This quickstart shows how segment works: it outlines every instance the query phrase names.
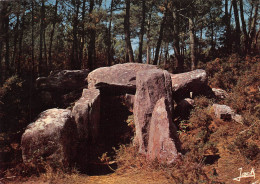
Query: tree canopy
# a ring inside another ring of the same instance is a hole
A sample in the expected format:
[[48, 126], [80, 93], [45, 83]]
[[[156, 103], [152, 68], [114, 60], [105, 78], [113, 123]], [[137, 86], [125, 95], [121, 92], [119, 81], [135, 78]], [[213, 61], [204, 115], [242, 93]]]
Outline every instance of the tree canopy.
[[23, 0], [19, 1], [0, 1], [0, 67], [1, 71], [0, 79], [1, 83], [14, 74], [25, 76], [29, 74], [34, 78], [41, 75], [48, 75], [51, 70], [72, 69], [93, 69], [103, 66], [126, 62], [137, 62], [163, 65], [174, 72], [179, 72], [196, 68], [199, 62], [204, 62], [217, 56], [233, 53], [238, 53], [243, 55], [257, 51], [257, 42], [259, 35], [258, 16], [259, 1], [255, 0], [180, 0], [162, 0], [158, 1], [152, 0], [145, 1], [129, 0], [124, 1], [114, 0], [99, 1], [89, 0], [66, 0], [62, 1], [54, 0], [36, 0], [28, 1]]

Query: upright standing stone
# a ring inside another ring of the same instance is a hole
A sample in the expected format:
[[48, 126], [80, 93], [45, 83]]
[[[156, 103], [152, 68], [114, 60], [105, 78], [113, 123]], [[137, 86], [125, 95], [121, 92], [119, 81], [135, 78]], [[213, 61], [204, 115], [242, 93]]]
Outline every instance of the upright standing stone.
[[174, 162], [178, 156], [178, 154], [174, 139], [177, 134], [175, 125], [173, 124], [169, 107], [167, 105], [166, 100], [164, 97], [157, 101], [157, 102], [154, 108], [150, 125], [149, 136], [148, 146], [147, 157], [148, 159], [153, 160], [157, 158], [159, 162], [164, 163], [170, 164]]
[[172, 97], [171, 78], [170, 74], [166, 71], [157, 69], [153, 69], [151, 70], [141, 71], [137, 73], [136, 84], [137, 89], [136, 92], [134, 106], [134, 118], [136, 131], [135, 142], [139, 147], [139, 153], [146, 153], [148, 144], [149, 134], [150, 123], [153, 111], [156, 103], [160, 99], [164, 97], [166, 105], [169, 109], [169, 113], [171, 113], [173, 108], [172, 103]]
[[82, 96], [75, 104], [72, 111], [72, 115], [74, 118], [77, 126], [78, 134], [80, 139], [85, 139], [92, 140], [94, 143], [96, 140], [98, 135], [98, 131], [100, 118], [100, 91], [97, 89], [94, 88], [90, 89], [84, 89], [82, 95]]

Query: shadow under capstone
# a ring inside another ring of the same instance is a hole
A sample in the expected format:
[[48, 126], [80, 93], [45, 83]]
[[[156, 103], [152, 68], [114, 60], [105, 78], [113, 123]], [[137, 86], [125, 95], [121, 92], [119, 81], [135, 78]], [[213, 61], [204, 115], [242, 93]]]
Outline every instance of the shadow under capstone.
[[108, 153], [105, 155], [111, 159], [108, 161], [113, 161], [116, 153], [114, 149], [118, 149], [120, 144], [129, 144], [131, 141], [131, 139], [134, 135], [133, 129], [129, 127], [126, 121], [129, 116], [133, 114], [123, 103], [122, 94], [124, 93], [112, 92], [113, 93], [101, 89], [100, 119], [99, 132], [98, 140], [94, 143], [87, 143], [88, 150], [87, 152], [88, 164], [81, 170], [85, 173], [89, 175], [103, 175], [107, 174], [112, 173], [117, 169], [117, 165], [115, 162], [103, 163], [100, 159], [104, 153]]

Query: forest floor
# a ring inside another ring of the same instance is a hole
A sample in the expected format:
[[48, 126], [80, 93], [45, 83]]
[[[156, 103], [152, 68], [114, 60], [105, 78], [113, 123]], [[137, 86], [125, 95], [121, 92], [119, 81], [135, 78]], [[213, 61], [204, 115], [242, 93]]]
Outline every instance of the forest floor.
[[6, 182], [7, 183], [16, 183], [31, 184], [35, 183], [40, 184], [61, 183], [72, 184], [80, 183], [93, 184], [130, 184], [128, 183], [135, 184], [140, 184], [138, 183], [147, 184], [166, 184], [170, 183], [166, 176], [162, 175], [159, 173], [154, 172], [150, 173], [144, 172], [137, 172], [139, 173], [135, 173], [115, 174], [117, 173], [107, 175], [95, 176], [91, 176], [75, 174], [56, 178], [52, 178], [52, 177], [46, 175], [39, 177], [34, 177], [27, 179], [17, 180]]
[[126, 173], [122, 175], [114, 174], [102, 176], [97, 176], [83, 177], [76, 181], [82, 181], [82, 183], [101, 183], [99, 184], [106, 183], [110, 184], [113, 183], [123, 184], [134, 183], [132, 184], [142, 183], [153, 184], [160, 183], [164, 184], [165, 183], [169, 183], [169, 182], [166, 177], [155, 172], [151, 173], [142, 172], [138, 173]]
[[[8, 184], [6, 183], [15, 184], [35, 184], [33, 183], [42, 184], [60, 184], [62, 183], [71, 184], [110, 184], [163, 184], [176, 183], [175, 181], [164, 173], [156, 171], [151, 172], [143, 171], [136, 172], [127, 172], [123, 174], [114, 173], [112, 174], [96, 176], [89, 176], [81, 174], [62, 175], [58, 175], [44, 174], [39, 177], [21, 178], [13, 178], [7, 179], [0, 181], [0, 184]], [[228, 180], [224, 180], [224, 182], [219, 181], [212, 183], [217, 183], [222, 184], [220, 183], [241, 184], [260, 184], [260, 172], [256, 172], [255, 175], [256, 175], [255, 179], [253, 178], [242, 178], [241, 181], [236, 181], [232, 180], [232, 178]], [[232, 172], [236, 172], [239, 177], [239, 170], [236, 171], [229, 171]], [[201, 183], [211, 183], [213, 182], [208, 182], [198, 182]], [[228, 170], [225, 175], [229, 175]], [[225, 164], [229, 164], [228, 162]], [[222, 177], [225, 178], [225, 176]], [[249, 171], [251, 170], [246, 170]]]

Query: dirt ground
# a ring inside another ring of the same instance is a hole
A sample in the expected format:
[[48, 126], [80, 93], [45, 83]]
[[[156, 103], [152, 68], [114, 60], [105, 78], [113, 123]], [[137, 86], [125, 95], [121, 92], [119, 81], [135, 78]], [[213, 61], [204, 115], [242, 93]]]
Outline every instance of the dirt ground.
[[75, 174], [67, 176], [53, 177], [46, 175], [39, 177], [24, 178], [19, 181], [19, 178], [15, 179], [15, 178], [7, 180], [1, 181], [0, 180], [0, 184], [10, 184], [18, 184], [16, 183], [23, 184], [35, 184], [33, 183], [42, 184], [49, 184], [54, 183], [61, 184], [59, 183], [74, 184], [107, 184], [141, 184], [139, 183], [146, 184], [167, 184], [172, 182], [166, 177], [166, 176], [156, 172], [150, 173], [145, 172], [143, 173], [138, 173], [132, 172], [134, 173], [116, 174], [117, 173], [107, 175], [97, 176], [90, 176]]

